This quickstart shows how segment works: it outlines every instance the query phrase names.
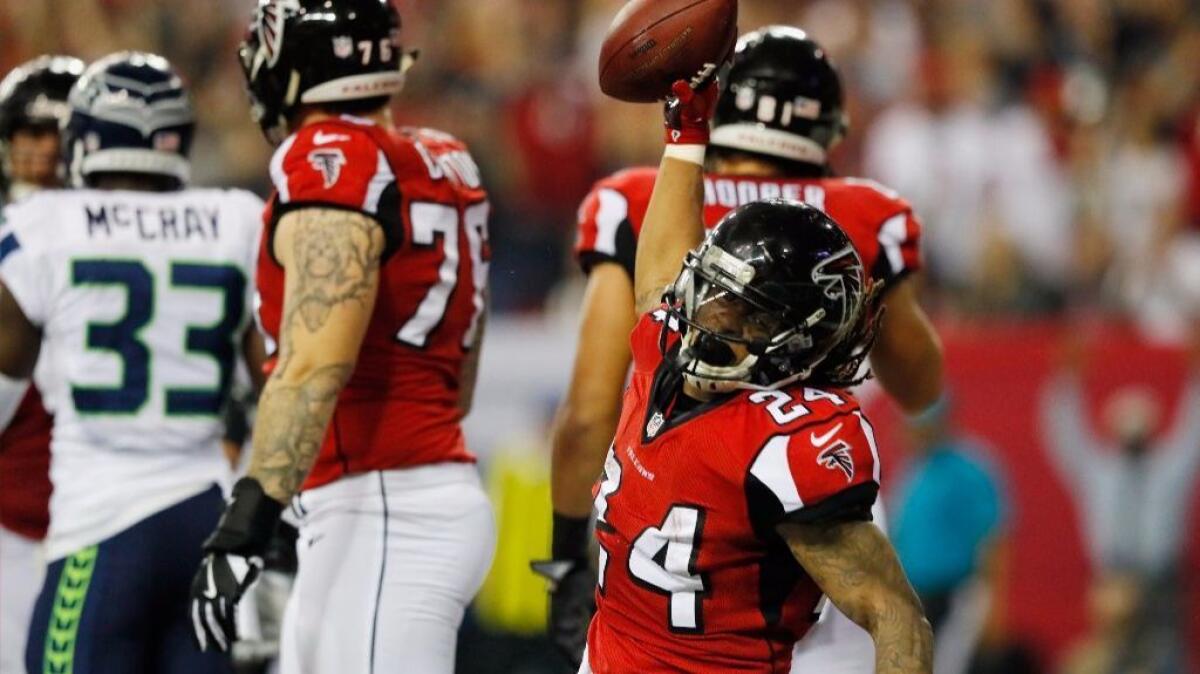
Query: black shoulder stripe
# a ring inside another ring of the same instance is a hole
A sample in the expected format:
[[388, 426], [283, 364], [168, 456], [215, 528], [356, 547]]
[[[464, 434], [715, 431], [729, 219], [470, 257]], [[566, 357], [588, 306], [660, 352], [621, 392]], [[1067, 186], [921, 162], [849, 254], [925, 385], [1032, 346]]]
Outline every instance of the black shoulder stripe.
[[808, 505], [784, 516], [780, 521], [801, 524], [850, 522], [855, 521], [872, 521], [871, 509], [878, 495], [879, 485], [874, 482], [866, 482], [849, 488], [813, 505]]

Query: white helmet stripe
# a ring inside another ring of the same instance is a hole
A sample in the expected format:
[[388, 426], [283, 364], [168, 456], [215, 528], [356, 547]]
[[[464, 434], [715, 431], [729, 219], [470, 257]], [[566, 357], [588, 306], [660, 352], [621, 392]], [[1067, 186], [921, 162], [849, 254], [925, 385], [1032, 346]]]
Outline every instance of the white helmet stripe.
[[806, 137], [750, 123], [739, 123], [719, 126], [713, 129], [710, 136], [710, 145], [746, 151], [815, 164], [824, 164], [827, 159], [827, 152], [820, 144]]

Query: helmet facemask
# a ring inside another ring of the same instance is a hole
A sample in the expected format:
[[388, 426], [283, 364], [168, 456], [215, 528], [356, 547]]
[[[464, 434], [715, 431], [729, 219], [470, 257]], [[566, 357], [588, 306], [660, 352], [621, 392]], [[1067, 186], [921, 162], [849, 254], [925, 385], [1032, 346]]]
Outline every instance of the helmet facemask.
[[751, 287], [756, 270], [751, 264], [707, 242], [697, 250], [690, 253], [668, 297], [671, 315], [683, 326], [683, 339], [674, 363], [687, 382], [707, 393], [723, 393], [739, 389], [766, 390], [780, 387], [806, 376], [819, 360], [802, 357], [813, 350], [814, 340], [809, 330], [825, 318], [826, 312], [822, 307], [803, 317], [789, 316], [787, 308]]

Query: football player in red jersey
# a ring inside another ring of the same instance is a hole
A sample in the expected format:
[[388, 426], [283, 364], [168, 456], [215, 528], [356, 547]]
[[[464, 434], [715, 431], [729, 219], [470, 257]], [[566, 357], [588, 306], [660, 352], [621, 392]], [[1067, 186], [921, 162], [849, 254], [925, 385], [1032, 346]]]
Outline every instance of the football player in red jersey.
[[780, 198], [738, 207], [720, 221], [703, 241], [703, 164], [715, 87], [677, 82], [666, 109], [668, 142], [637, 247], [634, 288], [639, 318], [630, 337], [633, 369], [617, 430], [595, 498], [600, 555], [596, 614], [590, 624], [582, 672], [787, 672], [795, 643], [817, 620], [825, 596], [873, 636], [877, 674], [932, 673], [932, 631], [887, 539], [870, 518], [881, 475], [872, 428], [848, 388], [856, 384], [877, 325], [873, 283], [848, 235], [823, 211]]
[[492, 512], [459, 425], [470, 405], [483, 325], [486, 291], [488, 202], [476, 167], [465, 146], [445, 132], [394, 127], [388, 102], [401, 88], [411, 57], [398, 43], [399, 15], [388, 0], [262, 0], [240, 53], [257, 121], [278, 148], [269, 166], [275, 190], [267, 209], [258, 273], [259, 319], [273, 349], [270, 376], [260, 399], [248, 476], [238, 481], [193, 587], [193, 613], [200, 647], [226, 648], [234, 636], [233, 606], [257, 574], [265, 547], [287, 502], [300, 518], [299, 570], [284, 620], [281, 659], [283, 672], [454, 671], [455, 637], [465, 608], [484, 578], [496, 540]]
[[[850, 236], [872, 278], [883, 285], [878, 297], [887, 314], [871, 352], [871, 366], [886, 391], [909, 413], [921, 412], [937, 400], [941, 390], [941, 351], [939, 341], [917, 300], [911, 274], [920, 268], [920, 226], [909, 205], [890, 190], [871, 181], [833, 176], [827, 154], [847, 130], [840, 79], [823, 49], [800, 29], [773, 25], [744, 35], [739, 41], [716, 110], [704, 184], [704, 220], [709, 227], [736, 206], [776, 196], [806, 202], [828, 212]], [[599, 182], [580, 207], [577, 255], [588, 278], [575, 365], [569, 390], [557, 419], [553, 460], [554, 550], [558, 583], [551, 607], [551, 635], [564, 651], [578, 658], [590, 605], [591, 575], [584, 560], [591, 500], [589, 490], [612, 438], [631, 356], [625, 337], [634, 326], [633, 296], [634, 254], [657, 173], [652, 167], [622, 171]], [[796, 663], [818, 671], [857, 674], [871, 672], [870, 638], [833, 610], [810, 637], [799, 645]]]
[[[13, 380], [0, 376], [0, 598], [0, 671], [19, 671], [24, 667], [23, 658], [30, 617], [44, 573], [38, 542], [45, 537], [49, 521], [49, 448], [52, 423], [37, 389], [26, 380]], [[0, 83], [0, 204], [12, 203], [37, 190], [61, 186], [59, 127], [70, 113], [67, 94], [84, 69], [83, 62], [72, 57], [46, 55], [16, 67]]]

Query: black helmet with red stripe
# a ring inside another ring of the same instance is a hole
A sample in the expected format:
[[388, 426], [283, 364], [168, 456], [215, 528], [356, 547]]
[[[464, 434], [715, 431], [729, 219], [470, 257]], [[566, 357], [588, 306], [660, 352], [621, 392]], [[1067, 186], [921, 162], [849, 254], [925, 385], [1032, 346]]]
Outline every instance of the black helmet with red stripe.
[[251, 98], [253, 116], [271, 142], [278, 144], [292, 131], [292, 118], [300, 105], [360, 101], [377, 101], [380, 105], [403, 88], [405, 72], [416, 54], [403, 52], [399, 40], [400, 16], [389, 0], [260, 0], [246, 37], [239, 47], [239, 56]]

